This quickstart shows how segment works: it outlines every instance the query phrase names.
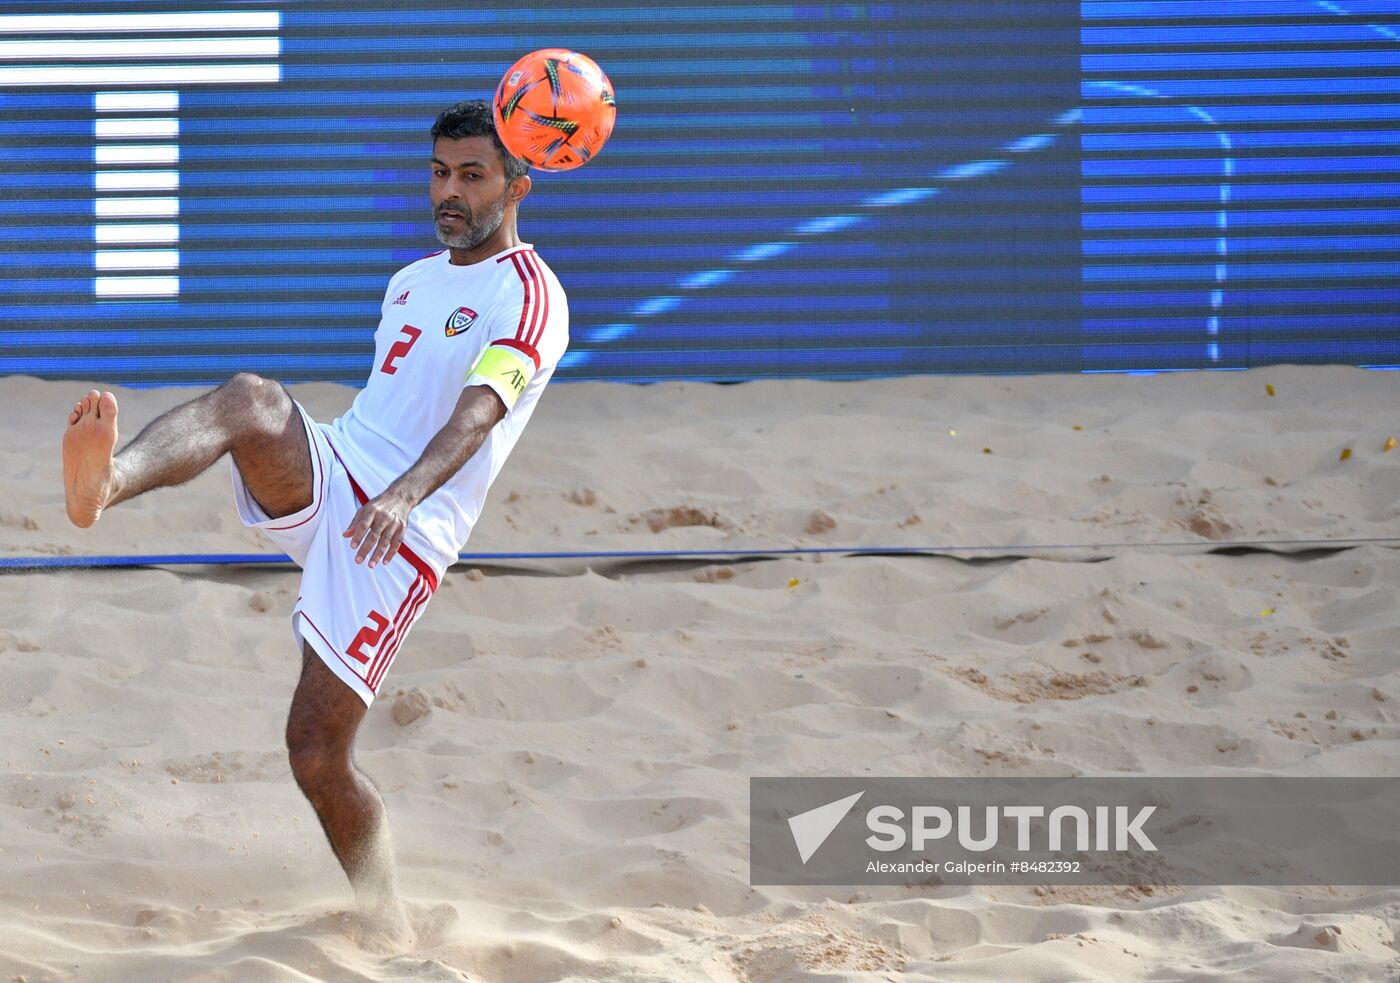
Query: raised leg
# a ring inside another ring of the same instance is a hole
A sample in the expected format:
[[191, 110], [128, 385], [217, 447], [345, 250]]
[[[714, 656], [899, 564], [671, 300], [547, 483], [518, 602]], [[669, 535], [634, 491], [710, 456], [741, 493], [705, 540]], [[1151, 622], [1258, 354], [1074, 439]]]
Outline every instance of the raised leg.
[[113, 394], [92, 390], [73, 407], [63, 441], [64, 471], [67, 510], [71, 522], [81, 527], [91, 526], [108, 507], [155, 488], [182, 484], [196, 477], [226, 453], [232, 453], [253, 497], [271, 518], [292, 514], [311, 503], [313, 471], [305, 428], [288, 392], [278, 383], [241, 372], [210, 393], [176, 407], [146, 426], [119, 454], [112, 455], [117, 441], [117, 404]]
[[393, 855], [383, 801], [374, 785], [352, 760], [352, 741], [367, 708], [360, 698], [327, 668], [316, 653], [304, 645], [302, 674], [295, 692], [287, 724], [286, 738], [293, 775], [318, 817], [332, 849], [354, 889], [367, 938], [377, 946], [396, 947], [410, 945], [414, 937], [398, 894]]

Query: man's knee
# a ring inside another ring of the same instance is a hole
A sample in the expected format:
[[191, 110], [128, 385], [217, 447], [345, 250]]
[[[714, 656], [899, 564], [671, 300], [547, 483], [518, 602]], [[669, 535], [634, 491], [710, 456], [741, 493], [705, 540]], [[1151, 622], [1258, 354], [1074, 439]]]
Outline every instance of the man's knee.
[[303, 728], [288, 726], [286, 740], [291, 770], [299, 786], [305, 790], [312, 790], [340, 777], [349, 767], [348, 751], [327, 741], [320, 735]]
[[253, 419], [264, 420], [283, 416], [291, 406], [291, 397], [280, 383], [248, 372], [236, 373], [216, 390], [229, 405], [239, 411], [246, 411]]
[[359, 697], [329, 669], [308, 644], [303, 643], [303, 668], [286, 722], [285, 736], [292, 772], [304, 791], [326, 781], [342, 781], [351, 771], [351, 745], [366, 709]]

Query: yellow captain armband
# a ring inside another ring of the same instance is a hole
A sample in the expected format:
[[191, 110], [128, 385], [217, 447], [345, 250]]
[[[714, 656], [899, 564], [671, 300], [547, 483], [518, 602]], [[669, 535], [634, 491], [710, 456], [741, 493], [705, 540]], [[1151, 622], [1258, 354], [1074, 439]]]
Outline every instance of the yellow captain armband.
[[466, 386], [479, 385], [488, 385], [501, 396], [508, 409], [512, 409], [534, 373], [533, 365], [524, 357], [503, 346], [491, 345], [482, 354], [473, 368], [466, 382]]

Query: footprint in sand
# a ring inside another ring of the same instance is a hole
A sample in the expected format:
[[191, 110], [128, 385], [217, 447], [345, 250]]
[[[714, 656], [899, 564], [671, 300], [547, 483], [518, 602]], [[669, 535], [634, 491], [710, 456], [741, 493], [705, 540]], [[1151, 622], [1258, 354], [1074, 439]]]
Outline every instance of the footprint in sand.
[[687, 506], [677, 506], [670, 508], [656, 508], [631, 518], [634, 524], [644, 522], [653, 533], [659, 533], [668, 528], [696, 526], [706, 526], [723, 530], [729, 529], [733, 524], [712, 509]]

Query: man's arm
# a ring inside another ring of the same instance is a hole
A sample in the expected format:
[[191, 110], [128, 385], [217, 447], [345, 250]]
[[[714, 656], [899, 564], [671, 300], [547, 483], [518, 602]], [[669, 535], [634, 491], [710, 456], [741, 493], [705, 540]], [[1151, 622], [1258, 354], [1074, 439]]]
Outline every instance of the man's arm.
[[428, 443], [419, 459], [381, 494], [362, 505], [343, 535], [351, 540], [351, 548], [359, 547], [355, 560], [359, 564], [368, 557], [371, 568], [395, 554], [402, 543], [410, 511], [456, 474], [482, 445], [494, 425], [505, 416], [506, 407], [500, 396], [489, 387], [476, 385], [464, 389], [449, 420]]

